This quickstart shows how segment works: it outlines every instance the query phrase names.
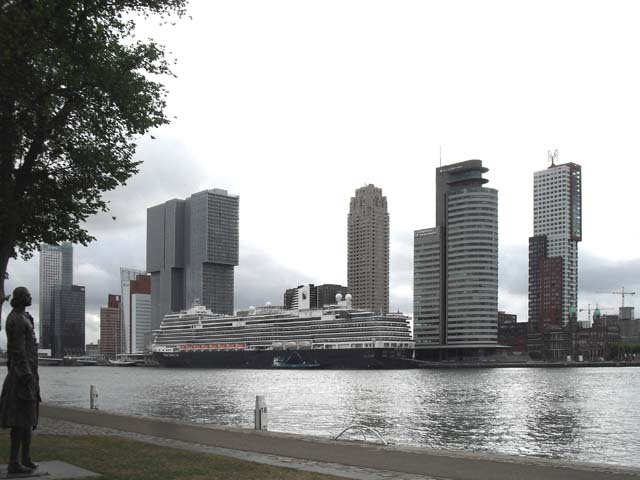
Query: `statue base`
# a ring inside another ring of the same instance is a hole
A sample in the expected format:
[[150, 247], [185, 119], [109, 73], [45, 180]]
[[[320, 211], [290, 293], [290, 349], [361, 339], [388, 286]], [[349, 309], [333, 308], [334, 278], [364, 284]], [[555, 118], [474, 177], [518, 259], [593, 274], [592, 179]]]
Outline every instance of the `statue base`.
[[48, 476], [49, 474], [47, 471], [43, 470], [40, 466], [36, 469], [30, 472], [26, 473], [8, 473], [6, 465], [0, 468], [0, 479], [26, 478], [34, 478]]
[[39, 464], [38, 468], [29, 473], [23, 474], [9, 474], [7, 470], [7, 464], [0, 465], [0, 479], [20, 479], [41, 478], [49, 480], [75, 479], [93, 477], [99, 477], [100, 475], [96, 473], [77, 466], [60, 461], [47, 461], [39, 462], [35, 461]]

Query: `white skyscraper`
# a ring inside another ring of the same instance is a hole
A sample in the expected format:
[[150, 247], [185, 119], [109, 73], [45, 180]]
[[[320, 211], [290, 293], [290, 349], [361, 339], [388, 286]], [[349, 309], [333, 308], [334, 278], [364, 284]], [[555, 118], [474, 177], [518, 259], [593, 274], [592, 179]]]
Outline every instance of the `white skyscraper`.
[[131, 332], [132, 344], [131, 353], [140, 353], [144, 352], [146, 346], [145, 342], [151, 339], [151, 295], [143, 293], [131, 293]]
[[498, 191], [483, 186], [489, 181], [482, 175], [488, 171], [479, 160], [471, 160], [436, 168], [436, 227], [416, 231], [414, 235], [414, 338], [416, 342], [416, 358], [442, 358], [446, 355], [463, 355], [463, 350], [468, 352], [494, 348], [497, 344], [498, 262]]
[[39, 298], [39, 338], [40, 348], [47, 349], [52, 348], [53, 334], [52, 326], [54, 313], [53, 308], [54, 286], [61, 286], [70, 287], [73, 283], [73, 244], [64, 242], [60, 246], [44, 244], [40, 244], [39, 277], [40, 287]]
[[[557, 156], [551, 156], [552, 164], [549, 168], [534, 173], [534, 235], [530, 240], [529, 295], [529, 321], [537, 324], [541, 332], [544, 323], [566, 324], [569, 318], [569, 307], [577, 307], [578, 277], [578, 243], [581, 239], [581, 166], [573, 163], [554, 165]], [[561, 274], [561, 291], [548, 291], [546, 286], [554, 276], [559, 279]], [[551, 260], [558, 259], [555, 269]]]
[[130, 287], [131, 281], [135, 280], [137, 275], [143, 275], [146, 273], [144, 270], [131, 268], [121, 267], [120, 270], [121, 296], [121, 302], [120, 306], [121, 310], [122, 331], [122, 352], [127, 353], [132, 353], [132, 346], [135, 342], [133, 341], [132, 332], [131, 305], [131, 291]]

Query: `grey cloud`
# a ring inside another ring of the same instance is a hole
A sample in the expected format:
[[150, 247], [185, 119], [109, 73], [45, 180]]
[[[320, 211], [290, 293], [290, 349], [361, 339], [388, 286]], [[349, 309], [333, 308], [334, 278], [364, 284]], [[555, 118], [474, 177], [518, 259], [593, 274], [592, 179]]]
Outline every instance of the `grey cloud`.
[[499, 248], [499, 282], [501, 290], [513, 295], [528, 295], [528, 246], [518, 245], [510, 245]]
[[392, 246], [390, 254], [390, 282], [392, 286], [408, 285], [412, 285], [413, 281], [413, 245], [402, 244], [397, 246]]
[[195, 192], [208, 188], [205, 183], [207, 177], [201, 163], [197, 162], [182, 142], [170, 137], [163, 137], [159, 132], [157, 140], [144, 139], [140, 142], [135, 159], [143, 162], [139, 167], [139, 173], [130, 178], [127, 184], [105, 194], [104, 197], [109, 203], [110, 212], [97, 214], [87, 222], [87, 227], [92, 234], [97, 237], [109, 232], [118, 231], [126, 232], [131, 228], [138, 228], [146, 223], [146, 208], [173, 198], [183, 198]]
[[242, 245], [240, 253], [240, 265], [236, 268], [235, 293], [235, 305], [237, 309], [245, 309], [252, 305], [255, 306], [264, 305], [268, 300], [274, 305], [282, 305], [284, 290], [306, 283], [325, 283], [318, 279], [309, 279], [302, 273], [284, 266], [264, 252]]
[[[613, 261], [605, 259], [588, 251], [579, 251], [579, 285], [580, 295], [605, 291], [620, 290], [623, 285], [630, 290], [640, 288], [640, 259], [636, 259], [620, 261]], [[511, 294], [528, 295], [528, 250], [526, 246], [520, 245], [511, 245], [500, 249], [500, 287]]]
[[579, 254], [579, 276], [580, 290], [585, 292], [614, 291], [620, 290], [622, 286], [630, 290], [640, 288], [640, 259], [636, 259], [620, 261], [611, 261], [595, 255], [589, 252]]

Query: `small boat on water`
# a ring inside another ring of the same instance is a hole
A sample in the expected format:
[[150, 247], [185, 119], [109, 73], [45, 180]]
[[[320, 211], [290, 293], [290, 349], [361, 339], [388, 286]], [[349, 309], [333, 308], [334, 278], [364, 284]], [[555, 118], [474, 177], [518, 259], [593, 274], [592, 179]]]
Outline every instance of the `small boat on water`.
[[120, 359], [118, 360], [109, 360], [109, 364], [113, 366], [126, 367], [136, 366], [138, 362], [131, 360], [126, 360]]
[[282, 356], [274, 357], [273, 362], [273, 368], [286, 369], [316, 369], [321, 367], [320, 363], [316, 361], [312, 361], [308, 362], [303, 359], [297, 351], [295, 351], [286, 357]]
[[96, 366], [97, 364], [97, 360], [93, 359], [77, 359], [76, 362], [78, 365], [83, 366]]

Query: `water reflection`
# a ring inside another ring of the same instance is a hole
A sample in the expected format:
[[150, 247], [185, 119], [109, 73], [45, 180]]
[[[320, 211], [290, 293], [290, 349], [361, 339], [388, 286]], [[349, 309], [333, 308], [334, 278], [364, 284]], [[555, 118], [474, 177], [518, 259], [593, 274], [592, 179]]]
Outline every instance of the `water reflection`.
[[89, 384], [98, 384], [101, 409], [125, 413], [187, 420], [202, 423], [252, 427], [255, 395], [265, 395], [269, 407], [269, 430], [326, 436], [335, 435], [350, 424], [363, 424], [380, 430], [387, 439], [399, 444], [552, 457], [640, 466], [640, 459], [634, 454], [640, 447], [637, 427], [640, 423], [640, 369], [522, 369], [365, 371], [208, 370], [125, 369], [93, 367], [43, 367], [41, 383], [46, 402], [87, 407]]

